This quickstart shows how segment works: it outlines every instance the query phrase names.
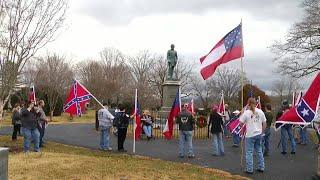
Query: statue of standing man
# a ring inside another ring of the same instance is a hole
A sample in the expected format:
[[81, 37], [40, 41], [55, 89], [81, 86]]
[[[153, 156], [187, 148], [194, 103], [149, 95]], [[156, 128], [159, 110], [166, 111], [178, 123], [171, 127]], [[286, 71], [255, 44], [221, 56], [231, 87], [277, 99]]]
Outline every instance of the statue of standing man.
[[171, 44], [171, 48], [172, 49], [168, 50], [167, 55], [168, 68], [168, 72], [167, 79], [169, 80], [173, 80], [173, 75], [174, 67], [176, 66], [178, 57], [177, 54], [177, 52], [173, 49], [175, 48], [174, 44]]

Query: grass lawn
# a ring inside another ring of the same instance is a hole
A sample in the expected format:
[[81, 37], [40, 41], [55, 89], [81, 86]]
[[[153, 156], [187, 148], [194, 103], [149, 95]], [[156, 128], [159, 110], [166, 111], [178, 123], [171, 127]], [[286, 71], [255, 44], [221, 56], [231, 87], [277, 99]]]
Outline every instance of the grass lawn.
[[[54, 116], [52, 121], [48, 123], [52, 124], [56, 124], [73, 123], [94, 123], [95, 121], [95, 111], [93, 110], [89, 110], [91, 111], [87, 111], [87, 113], [82, 115], [81, 117], [74, 116], [72, 120], [70, 120], [70, 118], [69, 114], [64, 113], [60, 116]], [[6, 112], [3, 121], [0, 121], [0, 126], [4, 126], [11, 125], [11, 114], [10, 112]]]
[[21, 152], [22, 142], [22, 138], [15, 142], [12, 142], [9, 136], [0, 136], [0, 146], [6, 146], [15, 151], [9, 153], [9, 179], [25, 179], [29, 180], [40, 179], [70, 179], [74, 180], [91, 179], [245, 179], [244, 177], [238, 176], [234, 176], [227, 172], [222, 171], [209, 168], [203, 168], [198, 166], [173, 162], [159, 160], [145, 157], [122, 154], [97, 151], [84, 148], [69, 146], [51, 142], [46, 143], [46, 147], [42, 149], [41, 153], [26, 153]]

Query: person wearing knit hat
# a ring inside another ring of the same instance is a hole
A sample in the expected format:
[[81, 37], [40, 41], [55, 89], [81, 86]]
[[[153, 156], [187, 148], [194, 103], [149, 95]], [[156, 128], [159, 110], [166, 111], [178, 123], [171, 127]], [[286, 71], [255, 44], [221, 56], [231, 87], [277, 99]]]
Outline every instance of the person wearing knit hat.
[[218, 109], [218, 107], [219, 106], [215, 105], [212, 107], [212, 111], [209, 118], [209, 129], [211, 126], [211, 131], [213, 139], [213, 156], [224, 156], [224, 151], [223, 140], [222, 136], [223, 128], [222, 130], [223, 122], [222, 117], [217, 113]]

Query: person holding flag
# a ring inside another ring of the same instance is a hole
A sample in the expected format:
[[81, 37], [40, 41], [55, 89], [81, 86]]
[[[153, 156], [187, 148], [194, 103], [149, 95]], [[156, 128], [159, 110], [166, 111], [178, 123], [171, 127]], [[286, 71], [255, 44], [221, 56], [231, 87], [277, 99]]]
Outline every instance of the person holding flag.
[[[291, 146], [291, 154], [295, 154], [296, 152], [296, 143], [294, 137], [292, 133], [293, 132], [292, 128], [292, 124], [285, 124], [281, 126], [281, 139], [280, 137], [281, 147], [282, 149], [281, 154], [285, 155], [286, 153], [287, 155], [287, 141], [286, 134], [288, 134], [288, 136]], [[277, 118], [276, 116], [277, 121], [279, 120], [282, 115], [290, 109], [289, 104], [287, 100], [284, 100], [282, 103], [282, 107], [280, 111], [277, 114]]]
[[108, 110], [108, 108], [107, 103], [104, 103], [104, 108], [100, 109], [98, 112], [98, 116], [99, 128], [101, 132], [100, 141], [100, 149], [104, 151], [111, 151], [112, 149], [110, 146], [109, 140], [111, 128], [113, 124], [113, 121], [114, 117]]
[[212, 109], [212, 113], [210, 114], [209, 121], [209, 129], [211, 126], [211, 131], [213, 139], [213, 156], [224, 156], [224, 150], [222, 134], [223, 128], [222, 130], [223, 123], [224, 125], [221, 115], [217, 114], [219, 113], [217, 112], [219, 107], [215, 105], [214, 105]]
[[263, 139], [263, 148], [262, 146], [263, 150], [264, 156], [268, 156], [269, 154], [270, 149], [270, 145], [269, 140], [270, 142], [270, 136], [271, 132], [270, 130], [272, 122], [274, 117], [272, 112], [271, 111], [271, 105], [269, 104], [266, 105], [266, 110], [265, 114], [266, 118], [266, 124], [267, 126], [265, 130], [265, 135]]
[[126, 138], [128, 125], [129, 125], [129, 116], [125, 113], [125, 109], [123, 105], [119, 105], [119, 110], [120, 110], [116, 115], [114, 120], [114, 124], [117, 128], [118, 136], [118, 151], [121, 152], [126, 152], [126, 150], [124, 148], [124, 142]]
[[184, 104], [183, 107], [182, 111], [180, 112], [176, 118], [176, 122], [179, 126], [179, 157], [182, 158], [184, 157], [184, 147], [185, 143], [187, 143], [188, 149], [188, 158], [194, 158], [192, 139], [193, 137], [193, 131], [195, 123], [192, 113], [187, 110], [188, 106], [188, 104]]
[[31, 139], [34, 144], [34, 151], [36, 152], [40, 152], [40, 148], [39, 144], [40, 138], [40, 134], [37, 127], [36, 113], [34, 107], [34, 102], [29, 101], [26, 106], [27, 107], [22, 108], [21, 113], [22, 132], [24, 136], [24, 151], [25, 153], [29, 152], [30, 147]]
[[234, 121], [237, 121], [238, 120], [240, 115], [240, 111], [238, 110], [237, 110], [233, 112], [233, 116], [232, 118], [227, 125], [226, 125], [229, 130], [231, 131], [230, 133], [232, 133], [232, 135], [233, 145], [231, 146], [236, 148], [239, 147], [241, 140], [241, 138], [239, 134], [235, 133], [233, 133], [232, 132], [231, 128], [230, 130], [229, 124]]
[[240, 117], [240, 123], [246, 125], [245, 144], [245, 150], [246, 168], [245, 172], [249, 174], [253, 174], [253, 149], [256, 152], [258, 160], [258, 167], [257, 171], [260, 172], [264, 172], [265, 167], [263, 154], [262, 151], [262, 138], [266, 125], [266, 119], [265, 115], [262, 110], [256, 108], [256, 104], [257, 104], [256, 100], [253, 98], [249, 98], [247, 103], [249, 107], [249, 109], [244, 111], [244, 112]]

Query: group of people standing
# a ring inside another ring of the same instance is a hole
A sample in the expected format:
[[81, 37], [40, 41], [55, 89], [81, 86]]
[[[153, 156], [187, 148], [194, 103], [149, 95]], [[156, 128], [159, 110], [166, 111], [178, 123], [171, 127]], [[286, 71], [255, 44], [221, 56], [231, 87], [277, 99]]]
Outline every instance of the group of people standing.
[[[101, 132], [100, 141], [100, 149], [106, 151], [112, 151], [112, 149], [110, 145], [110, 136], [112, 129], [116, 130], [118, 149], [116, 149], [120, 152], [124, 152], [128, 151], [124, 149], [124, 144], [126, 137], [129, 123], [131, 116], [127, 115], [124, 107], [125, 106], [119, 105], [119, 107], [114, 110], [108, 109], [108, 108], [107, 104], [104, 104], [104, 108], [100, 109], [97, 113], [98, 127]], [[149, 141], [152, 137], [152, 129], [153, 119], [148, 110], [144, 110], [141, 119], [142, 123], [142, 127], [141, 128]]]
[[[271, 106], [267, 104], [265, 113], [261, 110], [256, 107], [257, 101], [253, 98], [249, 98], [248, 103], [248, 109], [241, 112], [237, 111], [233, 112], [233, 117], [229, 116], [231, 121], [235, 119], [239, 118], [240, 123], [246, 125], [245, 146], [246, 172], [252, 174], [253, 172], [253, 151], [255, 151], [257, 155], [258, 161], [258, 172], [263, 172], [265, 167], [264, 164], [264, 155], [268, 155], [269, 149], [270, 127], [272, 122], [273, 116], [271, 112]], [[193, 115], [187, 109], [187, 105], [184, 105], [181, 113], [176, 117], [176, 122], [179, 126], [180, 133], [179, 140], [179, 157], [182, 158], [184, 157], [184, 144], [186, 143], [188, 147], [188, 157], [193, 158], [194, 156], [192, 142], [192, 133], [195, 123]], [[213, 106], [212, 111], [209, 116], [209, 121], [208, 125], [212, 134], [213, 143], [212, 154], [214, 156], [224, 156], [225, 152], [223, 142], [223, 136], [227, 137], [225, 131], [226, 121], [226, 117], [218, 113], [218, 106]], [[233, 147], [238, 147], [241, 140], [240, 136], [233, 134]]]
[[[256, 107], [258, 102], [253, 98], [249, 98], [247, 104], [246, 108], [241, 111], [236, 110], [232, 114], [229, 121], [233, 121], [239, 118], [240, 125], [245, 125], [246, 129], [243, 139], [237, 134], [232, 133], [233, 147], [239, 147], [241, 141], [244, 140], [245, 148], [245, 153], [246, 167], [245, 172], [251, 174], [253, 173], [253, 155], [255, 151], [258, 164], [257, 172], [263, 173], [265, 168], [264, 157], [269, 156], [270, 150], [270, 144], [271, 128], [274, 117], [270, 104], [266, 104], [264, 111]], [[225, 133], [226, 125], [228, 122], [225, 115], [218, 114], [218, 106], [214, 105], [210, 114], [209, 117], [208, 125], [212, 135], [212, 156], [224, 156], [225, 154], [223, 141], [223, 137], [228, 138], [229, 134]], [[187, 144], [188, 150], [188, 157], [194, 157], [192, 142], [192, 133], [195, 123], [193, 115], [187, 109], [187, 105], [184, 105], [181, 113], [176, 117], [176, 122], [179, 126], [180, 133], [179, 140], [179, 157], [184, 158], [184, 144]], [[288, 138], [291, 145], [291, 153], [293, 156], [296, 152], [296, 141], [293, 135], [293, 126], [288, 124], [281, 127], [281, 138], [279, 144], [281, 144], [281, 154], [287, 154], [287, 146]], [[307, 127], [300, 127], [300, 143], [303, 145], [307, 143]], [[284, 101], [280, 110], [277, 114], [276, 119], [280, 118], [282, 114], [289, 110], [290, 106], [288, 102]], [[226, 112], [229, 116], [232, 113]]]
[[31, 141], [34, 145], [34, 149], [32, 149], [36, 152], [40, 152], [40, 147], [44, 147], [43, 142], [44, 144], [43, 138], [45, 133], [45, 129], [48, 122], [48, 120], [43, 109], [45, 105], [44, 101], [40, 100], [37, 104], [33, 101], [30, 101], [26, 104], [22, 102], [21, 104], [17, 103], [14, 107], [12, 117], [12, 123], [14, 127], [13, 130], [12, 139], [14, 142], [17, 138], [17, 134], [22, 134], [24, 138], [24, 152], [29, 152]]

